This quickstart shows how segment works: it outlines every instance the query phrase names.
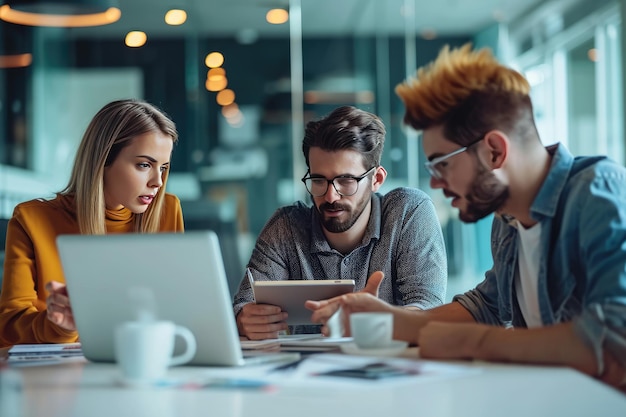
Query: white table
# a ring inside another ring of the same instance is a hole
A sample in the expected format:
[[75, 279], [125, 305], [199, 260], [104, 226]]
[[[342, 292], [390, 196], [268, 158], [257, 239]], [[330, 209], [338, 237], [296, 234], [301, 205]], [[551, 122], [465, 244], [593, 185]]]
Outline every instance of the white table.
[[[0, 412], [1, 417], [142, 417], [215, 416], [224, 417], [255, 416], [288, 417], [365, 416], [403, 416], [498, 417], [581, 416], [626, 417], [626, 395], [571, 369], [479, 363], [460, 364], [470, 371], [456, 376], [412, 377], [401, 382], [376, 382], [337, 378], [333, 381], [318, 377], [301, 378], [273, 373], [273, 390], [234, 389], [130, 388], [116, 383], [118, 371], [114, 364], [74, 363], [44, 366], [12, 367], [3, 374], [19, 381], [23, 387], [21, 394], [4, 392]], [[181, 367], [170, 370], [173, 377], [185, 377], [213, 375], [245, 377], [259, 375], [259, 367], [243, 369]], [[453, 367], [460, 363], [449, 363]]]

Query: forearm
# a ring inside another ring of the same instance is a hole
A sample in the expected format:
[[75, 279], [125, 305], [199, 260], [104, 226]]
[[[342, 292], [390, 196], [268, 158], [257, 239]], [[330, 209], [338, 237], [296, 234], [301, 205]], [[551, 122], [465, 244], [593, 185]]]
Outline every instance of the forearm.
[[534, 329], [506, 329], [488, 326], [483, 326], [485, 333], [471, 356], [477, 359], [522, 363], [569, 366], [591, 375], [597, 375], [598, 370], [593, 353], [574, 332], [573, 326], [572, 322]]
[[416, 311], [417, 310], [406, 308], [396, 308], [394, 312], [394, 339], [399, 340], [405, 340], [412, 344], [418, 344], [418, 340], [421, 329], [429, 322], [434, 321], [463, 323], [470, 322], [474, 322], [472, 315], [462, 306], [458, 302], [453, 302], [433, 309]]
[[5, 312], [0, 319], [0, 326], [2, 329], [1, 345], [6, 346], [17, 344], [32, 343], [66, 343], [78, 341], [78, 335], [76, 331], [69, 331], [62, 328], [49, 321], [46, 316], [46, 311], [27, 311], [21, 311]]

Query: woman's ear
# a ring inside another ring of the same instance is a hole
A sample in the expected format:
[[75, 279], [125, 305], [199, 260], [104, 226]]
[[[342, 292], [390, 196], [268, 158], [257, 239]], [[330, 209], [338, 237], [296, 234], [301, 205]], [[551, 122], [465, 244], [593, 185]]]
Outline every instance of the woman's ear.
[[510, 144], [509, 140], [506, 134], [497, 130], [489, 131], [485, 136], [485, 143], [484, 152], [478, 151], [484, 163], [492, 169], [498, 169], [502, 167], [507, 157]]
[[378, 166], [374, 172], [374, 174], [372, 178], [372, 191], [375, 192], [381, 187], [385, 180], [387, 175], [387, 173], [384, 167], [380, 166]]

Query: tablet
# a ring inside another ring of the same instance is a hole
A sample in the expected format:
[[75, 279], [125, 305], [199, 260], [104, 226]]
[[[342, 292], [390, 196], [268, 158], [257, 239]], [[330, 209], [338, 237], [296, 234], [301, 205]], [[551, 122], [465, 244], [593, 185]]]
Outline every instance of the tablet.
[[312, 312], [304, 307], [305, 300], [322, 300], [349, 293], [354, 291], [355, 280], [294, 280], [272, 281], [262, 281], [254, 280], [248, 269], [247, 275], [250, 281], [256, 304], [269, 304], [279, 306], [284, 311], [288, 313], [287, 323], [291, 325], [300, 324], [314, 324], [310, 321]]

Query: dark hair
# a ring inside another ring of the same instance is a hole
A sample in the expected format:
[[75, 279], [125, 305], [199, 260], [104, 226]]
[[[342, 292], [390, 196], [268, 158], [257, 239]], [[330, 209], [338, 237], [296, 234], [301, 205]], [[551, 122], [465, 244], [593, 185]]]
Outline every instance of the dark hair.
[[326, 151], [353, 150], [362, 154], [365, 167], [379, 166], [384, 145], [386, 131], [383, 122], [378, 116], [351, 106], [341, 106], [322, 119], [309, 122], [306, 126], [302, 148], [307, 166], [309, 168], [309, 152], [311, 147], [318, 147]]
[[522, 144], [526, 140], [531, 140], [538, 135], [534, 121], [531, 99], [528, 95], [512, 92], [501, 91], [494, 89], [485, 89], [484, 91], [474, 92], [459, 105], [450, 109], [446, 116], [442, 119], [442, 123], [444, 136], [462, 146], [466, 146], [475, 141], [482, 135], [493, 129], [499, 129], [512, 138], [517, 138]]

